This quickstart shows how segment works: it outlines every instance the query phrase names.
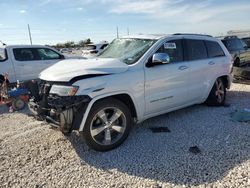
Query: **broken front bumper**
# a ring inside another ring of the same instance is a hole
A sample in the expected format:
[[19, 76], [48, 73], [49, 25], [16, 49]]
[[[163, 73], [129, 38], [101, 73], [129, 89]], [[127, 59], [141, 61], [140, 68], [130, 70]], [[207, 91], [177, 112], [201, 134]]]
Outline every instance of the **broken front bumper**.
[[53, 123], [58, 127], [59, 127], [63, 130], [69, 132], [73, 130], [78, 130], [82, 119], [89, 102], [90, 102], [91, 98], [87, 96], [66, 96], [50, 95], [47, 97], [43, 96], [43, 97], [42, 101], [36, 102], [32, 100], [29, 101], [29, 108], [32, 113], [37, 116], [43, 119], [45, 119]]

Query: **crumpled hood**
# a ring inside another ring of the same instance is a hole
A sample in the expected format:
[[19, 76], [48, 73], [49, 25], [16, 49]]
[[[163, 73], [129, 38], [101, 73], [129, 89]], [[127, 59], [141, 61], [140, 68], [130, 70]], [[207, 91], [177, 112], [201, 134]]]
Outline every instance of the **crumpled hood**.
[[66, 82], [71, 80], [73, 78], [78, 76], [102, 74], [112, 74], [124, 72], [128, 69], [128, 65], [122, 62], [118, 59], [108, 58], [95, 58], [93, 59], [76, 59], [64, 60], [57, 63], [46, 69], [40, 73], [39, 78], [43, 80], [50, 81]]

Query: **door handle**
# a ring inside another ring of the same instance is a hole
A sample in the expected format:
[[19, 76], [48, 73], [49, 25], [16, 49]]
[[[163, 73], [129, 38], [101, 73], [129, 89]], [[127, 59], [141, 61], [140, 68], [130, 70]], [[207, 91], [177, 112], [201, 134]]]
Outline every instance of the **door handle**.
[[182, 70], [184, 70], [188, 68], [187, 66], [181, 66], [177, 69]]
[[211, 61], [207, 64], [212, 65], [216, 64], [215, 63], [214, 61]]

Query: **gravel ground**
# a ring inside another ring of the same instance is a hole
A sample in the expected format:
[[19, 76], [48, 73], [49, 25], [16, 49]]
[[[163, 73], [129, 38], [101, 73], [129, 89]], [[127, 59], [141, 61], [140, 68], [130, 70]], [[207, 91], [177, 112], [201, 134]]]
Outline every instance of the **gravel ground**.
[[[139, 125], [135, 126], [126, 142], [116, 150], [103, 153], [90, 150], [75, 131], [70, 137], [65, 137], [58, 131], [51, 129], [47, 123], [39, 122], [28, 116], [26, 111], [16, 113], [7, 113], [6, 108], [0, 107], [0, 187], [120, 187], [238, 187], [250, 187], [250, 123], [231, 122], [228, 115], [235, 110], [250, 107], [250, 85], [234, 84], [232, 88], [228, 93], [228, 101], [229, 107], [221, 107], [217, 108], [198, 105], [150, 119]], [[152, 133], [149, 127], [167, 126], [171, 132], [165, 133]], [[198, 146], [201, 151], [198, 155], [188, 151], [191, 146]]]

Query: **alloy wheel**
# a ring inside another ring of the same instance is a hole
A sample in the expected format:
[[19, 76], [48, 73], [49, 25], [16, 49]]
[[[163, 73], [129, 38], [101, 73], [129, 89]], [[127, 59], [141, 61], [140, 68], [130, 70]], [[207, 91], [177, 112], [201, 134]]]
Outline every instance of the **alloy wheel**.
[[224, 99], [225, 93], [223, 81], [221, 79], [217, 79], [215, 84], [216, 88], [215, 94], [218, 102], [221, 103]]
[[115, 143], [120, 140], [120, 138], [124, 135], [126, 127], [126, 118], [124, 114], [119, 108], [115, 107], [109, 107], [101, 110], [97, 113], [95, 115], [93, 119], [92, 120], [90, 127], [90, 133], [95, 142], [101, 145], [110, 145]]

